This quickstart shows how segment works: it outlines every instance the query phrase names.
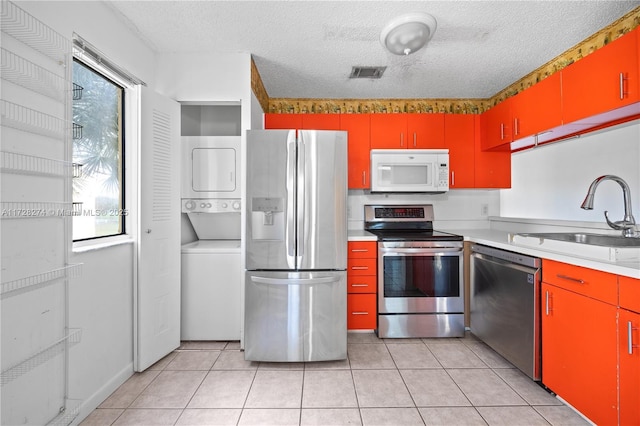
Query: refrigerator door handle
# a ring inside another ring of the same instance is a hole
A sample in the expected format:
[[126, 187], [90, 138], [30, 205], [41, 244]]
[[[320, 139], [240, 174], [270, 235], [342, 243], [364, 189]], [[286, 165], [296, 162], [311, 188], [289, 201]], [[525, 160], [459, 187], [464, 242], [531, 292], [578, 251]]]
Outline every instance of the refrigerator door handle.
[[295, 264], [293, 261], [296, 255], [295, 238], [296, 234], [295, 227], [295, 198], [296, 184], [295, 180], [296, 168], [296, 153], [295, 130], [293, 136], [293, 142], [291, 137], [291, 133], [289, 134], [287, 148], [287, 173], [286, 184], [287, 196], [285, 241], [287, 254], [287, 262], [291, 268], [295, 268]]
[[299, 134], [299, 139], [297, 147], [298, 160], [298, 169], [297, 196], [296, 205], [297, 209], [296, 216], [297, 224], [296, 228], [297, 236], [296, 246], [297, 250], [297, 256], [296, 267], [300, 267], [301, 260], [304, 253], [304, 241], [305, 201], [305, 187], [306, 183], [305, 166], [306, 159], [305, 154], [305, 141], [303, 138], [301, 131]]
[[254, 282], [260, 284], [283, 285], [301, 285], [324, 284], [336, 282], [341, 280], [339, 277], [333, 277], [311, 278], [307, 279], [291, 278], [274, 278], [260, 277], [254, 276], [250, 278]]

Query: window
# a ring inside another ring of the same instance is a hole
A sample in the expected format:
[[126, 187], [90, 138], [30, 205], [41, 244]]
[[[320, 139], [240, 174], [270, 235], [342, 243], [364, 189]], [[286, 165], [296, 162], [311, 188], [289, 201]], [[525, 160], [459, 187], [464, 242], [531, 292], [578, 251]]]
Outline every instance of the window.
[[125, 88], [76, 59], [73, 63], [72, 75], [75, 86], [73, 104], [73, 162], [82, 165], [82, 175], [74, 179], [73, 190], [73, 202], [78, 203], [73, 221], [73, 240], [78, 241], [124, 234], [126, 210], [124, 188], [124, 106]]

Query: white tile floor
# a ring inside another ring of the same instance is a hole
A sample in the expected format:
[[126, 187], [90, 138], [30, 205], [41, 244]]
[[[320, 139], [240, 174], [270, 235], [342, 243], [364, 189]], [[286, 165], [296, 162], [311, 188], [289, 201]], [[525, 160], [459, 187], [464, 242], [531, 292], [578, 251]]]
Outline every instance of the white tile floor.
[[188, 342], [143, 373], [135, 374], [83, 421], [81, 425], [401, 425], [567, 425], [588, 424], [581, 417], [519, 371], [484, 344], [470, 336], [460, 339], [378, 339], [373, 333], [350, 333], [348, 339], [348, 360], [333, 362], [283, 364], [246, 362], [237, 342]]

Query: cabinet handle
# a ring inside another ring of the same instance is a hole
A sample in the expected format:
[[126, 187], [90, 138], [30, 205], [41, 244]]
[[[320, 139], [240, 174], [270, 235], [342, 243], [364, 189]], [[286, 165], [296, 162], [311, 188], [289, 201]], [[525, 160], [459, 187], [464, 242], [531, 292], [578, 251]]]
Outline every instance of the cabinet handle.
[[519, 135], [519, 122], [518, 118], [515, 118], [514, 121], [514, 129], [515, 135]]
[[632, 331], [638, 329], [633, 327], [632, 321], [628, 321], [627, 326], [627, 338], [628, 342], [627, 343], [628, 349], [628, 353], [629, 355], [633, 355], [633, 348], [637, 348], [639, 346], [637, 345], [633, 345], [633, 338]]
[[365, 284], [354, 284], [356, 283], [350, 285], [353, 287], [366, 287], [369, 285]]
[[502, 122], [500, 125], [500, 130], [501, 140], [504, 140], [504, 125]]
[[414, 148], [417, 147], [417, 136], [415, 132], [413, 134], [413, 144]]
[[350, 269], [355, 270], [368, 270], [369, 268], [365, 266], [359, 267], [361, 266], [354, 266]]
[[550, 304], [550, 297], [548, 289], [545, 293], [545, 313], [548, 317], [551, 311]]
[[624, 90], [624, 83], [626, 79], [624, 73], [621, 72], [619, 75], [619, 82], [620, 96], [620, 100], [623, 100], [626, 94], [626, 93]]
[[404, 147], [404, 134], [402, 133], [401, 132], [400, 137], [401, 147]]
[[363, 186], [366, 186], [366, 171], [363, 171], [362, 174], [362, 182]]
[[369, 251], [368, 249], [351, 249], [351, 252], [365, 252], [365, 253]]
[[451, 173], [451, 186], [455, 186], [455, 173], [453, 170]]
[[366, 312], [353, 312], [350, 314], [355, 315], [367, 315], [370, 313]]
[[558, 278], [570, 281], [583, 285], [585, 284], [585, 281], [581, 279], [575, 278], [568, 276], [560, 274], [556, 274], [556, 275]]

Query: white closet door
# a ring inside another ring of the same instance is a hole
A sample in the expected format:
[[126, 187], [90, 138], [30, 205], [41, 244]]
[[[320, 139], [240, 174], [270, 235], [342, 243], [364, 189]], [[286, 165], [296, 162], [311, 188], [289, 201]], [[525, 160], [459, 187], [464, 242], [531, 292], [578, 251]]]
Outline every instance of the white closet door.
[[143, 87], [141, 94], [141, 141], [139, 163], [139, 198], [137, 312], [137, 327], [135, 371], [143, 371], [180, 345], [180, 152], [180, 108], [178, 103]]

